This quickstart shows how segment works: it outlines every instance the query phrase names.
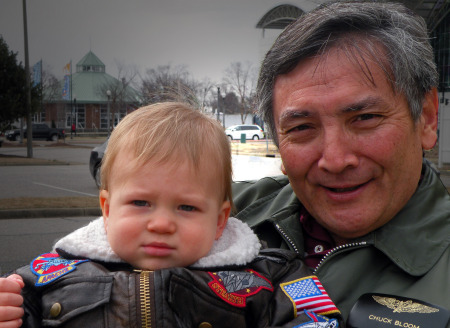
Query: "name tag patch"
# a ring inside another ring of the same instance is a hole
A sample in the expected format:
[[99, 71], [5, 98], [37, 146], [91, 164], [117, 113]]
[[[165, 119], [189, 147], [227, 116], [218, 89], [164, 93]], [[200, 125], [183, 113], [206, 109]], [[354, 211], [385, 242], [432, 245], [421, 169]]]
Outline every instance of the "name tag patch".
[[364, 294], [358, 300], [353, 307], [349, 315], [347, 326], [350, 328], [397, 328], [401, 327], [412, 328], [437, 328], [446, 327], [450, 317], [450, 311], [438, 306], [415, 299], [392, 295], [380, 294]]
[[244, 271], [231, 271], [209, 272], [208, 273], [213, 279], [208, 285], [214, 293], [220, 297], [221, 299], [230, 304], [237, 307], [246, 307], [246, 298], [259, 292], [264, 289], [269, 291], [273, 291], [273, 287], [270, 281], [255, 271], [253, 270], [246, 270]]
[[80, 260], [70, 260], [59, 257], [59, 255], [54, 253], [47, 253], [41, 255], [37, 257], [31, 262], [30, 266], [32, 273], [38, 277], [36, 281], [35, 286], [41, 286], [46, 285], [50, 283], [72, 271], [76, 269], [76, 265], [85, 262], [90, 261], [86, 259]]

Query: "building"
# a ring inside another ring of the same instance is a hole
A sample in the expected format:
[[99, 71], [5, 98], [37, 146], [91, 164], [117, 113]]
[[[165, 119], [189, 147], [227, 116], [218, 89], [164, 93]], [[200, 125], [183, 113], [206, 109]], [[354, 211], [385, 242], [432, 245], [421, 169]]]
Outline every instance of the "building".
[[92, 132], [107, 131], [108, 123], [108, 111], [110, 126], [116, 125], [129, 112], [139, 107], [141, 100], [139, 92], [132, 88], [125, 79], [119, 80], [106, 73], [105, 66], [103, 62], [90, 50], [76, 65], [76, 70], [73, 74], [70, 67], [64, 81], [61, 81], [61, 89], [62, 91], [66, 80], [66, 97], [63, 98], [63, 92], [55, 99], [48, 101], [44, 103], [44, 110], [41, 116], [34, 119], [37, 121], [45, 121], [47, 124], [66, 129], [70, 131], [72, 124], [75, 124], [77, 131], [88, 132]]

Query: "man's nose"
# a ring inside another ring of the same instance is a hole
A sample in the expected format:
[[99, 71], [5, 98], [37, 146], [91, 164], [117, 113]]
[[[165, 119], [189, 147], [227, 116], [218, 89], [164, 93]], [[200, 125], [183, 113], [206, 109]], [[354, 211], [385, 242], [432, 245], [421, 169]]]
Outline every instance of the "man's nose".
[[358, 165], [359, 161], [358, 157], [354, 150], [358, 148], [356, 138], [349, 133], [339, 128], [336, 128], [325, 131], [323, 134], [321, 149], [321, 155], [318, 164], [319, 168], [331, 173], [340, 173], [350, 167], [355, 167]]
[[176, 230], [175, 214], [171, 211], [166, 209], [159, 209], [152, 212], [149, 216], [147, 225], [147, 229], [152, 232], [163, 234], [167, 234], [174, 233]]

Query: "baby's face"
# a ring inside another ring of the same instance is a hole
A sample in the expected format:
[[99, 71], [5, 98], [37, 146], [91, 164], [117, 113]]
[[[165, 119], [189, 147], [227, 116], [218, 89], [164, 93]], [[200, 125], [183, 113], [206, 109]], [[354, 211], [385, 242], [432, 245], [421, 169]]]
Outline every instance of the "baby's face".
[[126, 163], [127, 152], [121, 152], [116, 159], [111, 174], [110, 190], [101, 192], [100, 196], [108, 241], [117, 255], [138, 269], [155, 270], [164, 268], [189, 266], [208, 253], [215, 239], [219, 239], [227, 220], [230, 209], [229, 202], [223, 202], [220, 181], [215, 175], [216, 170], [203, 170], [198, 175], [186, 161], [182, 163], [157, 164], [151, 162], [138, 167]]

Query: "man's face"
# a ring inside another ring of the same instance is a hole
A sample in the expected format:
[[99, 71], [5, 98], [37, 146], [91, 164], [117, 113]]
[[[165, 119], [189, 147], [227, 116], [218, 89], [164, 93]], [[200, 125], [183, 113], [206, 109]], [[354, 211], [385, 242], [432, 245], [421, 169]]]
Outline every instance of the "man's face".
[[337, 50], [331, 50], [320, 58], [312, 58], [302, 61], [293, 71], [277, 77], [274, 88], [273, 110], [283, 165], [296, 195], [313, 217], [330, 232], [338, 243], [367, 234], [392, 219], [414, 193], [420, 179], [422, 158], [422, 147], [428, 149], [433, 147], [436, 139], [435, 128], [436, 111], [435, 92], [430, 92], [424, 103], [424, 113], [417, 124], [412, 120], [406, 99], [403, 95], [394, 94], [383, 72], [377, 65], [366, 58], [366, 62], [375, 82], [370, 83], [361, 68], [349, 62], [346, 56]]
[[102, 190], [100, 196], [108, 241], [115, 252], [120, 258], [137, 268], [151, 270], [174, 267], [189, 266], [208, 253], [215, 239], [219, 238], [227, 221], [230, 208], [230, 203], [223, 200], [221, 180], [217, 178], [216, 170], [203, 170], [200, 175], [188, 162], [163, 164], [151, 162], [138, 166], [130, 164], [126, 159], [133, 158], [133, 153], [123, 150], [117, 157], [113, 165], [109, 191]]

